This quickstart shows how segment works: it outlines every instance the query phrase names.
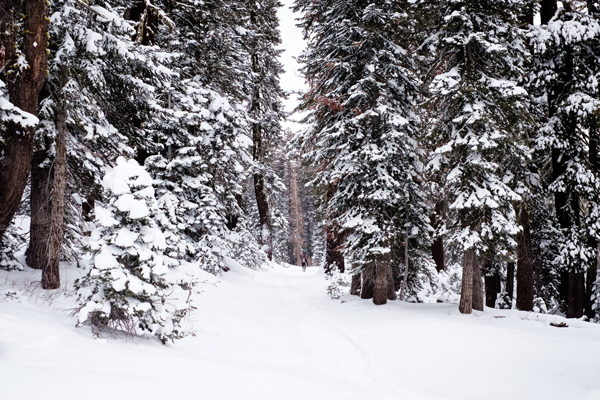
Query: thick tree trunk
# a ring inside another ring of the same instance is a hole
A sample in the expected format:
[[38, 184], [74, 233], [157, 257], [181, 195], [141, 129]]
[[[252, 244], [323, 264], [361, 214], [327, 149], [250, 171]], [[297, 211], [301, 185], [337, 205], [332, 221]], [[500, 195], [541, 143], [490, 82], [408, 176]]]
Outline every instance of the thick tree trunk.
[[472, 302], [472, 308], [479, 311], [484, 311], [484, 301], [481, 268], [479, 260], [474, 256], [473, 265], [473, 284], [472, 293], [473, 297]]
[[519, 220], [522, 230], [517, 236], [517, 254], [518, 258], [517, 265], [517, 290], [516, 305], [517, 309], [525, 311], [533, 311], [534, 292], [533, 267], [534, 267], [531, 243], [530, 223], [528, 211], [522, 206], [519, 212]]
[[390, 267], [389, 263], [390, 259], [389, 254], [378, 257], [375, 263], [375, 278], [373, 296], [373, 303], [376, 305], [382, 305], [387, 303], [388, 298], [389, 286], [390, 284], [388, 280], [391, 274], [389, 272]]
[[486, 306], [491, 308], [495, 308], [496, 302], [498, 295], [501, 291], [501, 278], [498, 270], [493, 268], [492, 262], [488, 260], [486, 264], [484, 279], [485, 287], [485, 292]]
[[[47, 3], [43, 1], [28, 0], [23, 3], [17, 1], [4, 0], [0, 6], [0, 12], [1, 28], [4, 33], [1, 40], [5, 51], [6, 67], [11, 70], [11, 78], [7, 82], [10, 100], [18, 108], [33, 115], [37, 115], [38, 95], [44, 84], [47, 72]], [[2, 135], [4, 140], [3, 149], [4, 154], [0, 160], [0, 240], [16, 213], [26, 185], [30, 171], [33, 149], [34, 128], [21, 126], [15, 123], [11, 122], [6, 124], [6, 129]], [[24, 16], [21, 22], [24, 34], [22, 41], [22, 52], [29, 67], [19, 72], [13, 69], [19, 55], [16, 51], [16, 29], [11, 16], [12, 11], [15, 15]], [[18, 8], [23, 4], [23, 9]]]
[[468, 314], [472, 313], [473, 285], [473, 267], [475, 254], [473, 249], [468, 249], [463, 252], [463, 266], [462, 273], [461, 296], [459, 306], [459, 311], [464, 314]]
[[514, 285], [515, 267], [515, 263], [513, 262], [508, 262], [507, 265], [506, 291], [511, 301], [514, 297]]
[[45, 165], [39, 166], [46, 160], [47, 156], [46, 151], [39, 151], [34, 154], [32, 162], [31, 181], [30, 207], [31, 217], [29, 246], [26, 253], [26, 261], [28, 266], [34, 269], [43, 269], [48, 263], [48, 253], [50, 238], [52, 211], [53, 190], [52, 189], [52, 171], [50, 166]]
[[374, 295], [374, 287], [375, 273], [375, 269], [373, 265], [364, 266], [361, 274], [362, 276], [362, 289], [360, 295], [361, 299], [372, 299]]
[[360, 295], [361, 291], [361, 274], [359, 273], [357, 274], [352, 275], [352, 280], [351, 284], [350, 293], [352, 295]]

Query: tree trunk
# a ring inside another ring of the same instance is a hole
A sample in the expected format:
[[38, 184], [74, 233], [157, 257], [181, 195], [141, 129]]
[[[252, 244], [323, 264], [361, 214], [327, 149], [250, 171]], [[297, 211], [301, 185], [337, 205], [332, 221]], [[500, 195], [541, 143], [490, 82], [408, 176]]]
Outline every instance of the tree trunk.
[[507, 265], [506, 291], [511, 301], [514, 297], [514, 285], [515, 267], [515, 263], [513, 262], [508, 262]]
[[585, 279], [584, 272], [579, 272], [575, 273], [569, 273], [569, 279], [567, 305], [567, 309], [566, 318], [578, 318], [582, 317], [585, 304], [585, 297], [581, 295], [585, 292]]
[[523, 230], [517, 234], [517, 254], [518, 258], [517, 265], [517, 290], [516, 305], [517, 309], [525, 311], [533, 311], [534, 290], [533, 269], [534, 266], [532, 254], [530, 226], [529, 215], [526, 208], [522, 206], [519, 212], [519, 222]]
[[398, 263], [394, 263], [392, 267], [392, 273], [394, 285], [394, 291], [397, 292], [401, 289], [402, 282], [402, 278], [400, 266], [399, 267]]
[[468, 249], [463, 252], [463, 267], [462, 272], [461, 295], [459, 306], [459, 311], [464, 314], [468, 314], [472, 313], [473, 285], [473, 267], [475, 254], [473, 249]]
[[291, 230], [290, 241], [292, 245], [292, 258], [291, 262], [300, 265], [302, 253], [305, 246], [304, 237], [304, 224], [302, 208], [298, 186], [298, 181], [295, 162], [290, 162], [290, 180], [289, 184], [290, 190], [290, 226]]
[[374, 266], [368, 265], [364, 267], [361, 274], [362, 276], [362, 289], [360, 295], [361, 299], [372, 299], [374, 295], [374, 284], [375, 276]]
[[[432, 257], [436, 265], [437, 272], [439, 272], [446, 269], [445, 260], [444, 244], [443, 237], [439, 236], [432, 243]], [[433, 221], [434, 228], [438, 227], [442, 218], [443, 210], [443, 202], [439, 200], [436, 204], [436, 212]]]
[[433, 241], [432, 246], [432, 254], [434, 261], [436, 265], [436, 270], [439, 272], [446, 269], [445, 262], [444, 243], [442, 237], [438, 237]]
[[[0, 9], [1, 28], [4, 33], [1, 40], [5, 51], [6, 66], [10, 69], [12, 79], [8, 79], [7, 84], [10, 100], [18, 108], [33, 115], [37, 115], [38, 96], [44, 84], [47, 72], [47, 2], [29, 0], [22, 3], [17, 1], [3, 0]], [[13, 122], [8, 122], [2, 136], [4, 140], [3, 149], [4, 154], [0, 160], [0, 241], [11, 222], [17, 210], [26, 186], [31, 167], [33, 148], [34, 127], [25, 127]], [[17, 32], [11, 14], [22, 16], [22, 28], [24, 33], [22, 41], [22, 52], [29, 67], [19, 72], [13, 68], [20, 56], [17, 52]], [[23, 9], [17, 8], [23, 3]]]
[[53, 194], [52, 185], [52, 171], [49, 165], [39, 165], [45, 162], [48, 156], [46, 151], [36, 151], [32, 160], [31, 183], [30, 208], [31, 217], [29, 246], [26, 253], [26, 262], [29, 267], [35, 269], [43, 269], [48, 263], [48, 253], [50, 238]]
[[351, 284], [350, 293], [352, 295], [360, 295], [361, 291], [361, 274], [359, 273], [357, 274], [352, 275], [352, 280]]
[[259, 237], [261, 246], [266, 247], [266, 252], [269, 260], [272, 260], [273, 252], [272, 230], [270, 218], [268, 202], [264, 187], [264, 178], [262, 174], [254, 174], [254, 183], [255, 193], [259, 215], [260, 233]]
[[557, 1], [555, 0], [542, 0], [541, 3], [541, 24], [544, 25], [548, 24], [548, 23], [555, 14], [557, 10]]
[[[326, 244], [325, 267], [325, 273], [331, 274], [333, 268], [337, 268], [342, 274], [345, 270], [344, 257], [340, 250], [342, 243], [341, 236], [340, 238], [338, 227], [329, 221], [325, 227], [326, 231]], [[330, 183], [326, 196], [327, 203], [334, 195], [337, 190], [337, 186]]]
[[387, 295], [388, 300], [397, 300], [397, 294], [395, 289], [395, 285], [393, 269], [391, 265], [388, 264], [387, 272], [388, 278], [388, 291]]
[[490, 308], [495, 308], [496, 302], [498, 295], [501, 291], [501, 280], [500, 275], [498, 270], [493, 268], [493, 263], [489, 259], [486, 263], [485, 273], [484, 277], [485, 291], [486, 306]]
[[472, 302], [472, 308], [479, 311], [484, 311], [483, 288], [482, 280], [481, 267], [478, 259], [474, 256], [473, 265], [473, 284], [472, 293], [473, 297]]
[[55, 289], [60, 287], [60, 280], [59, 267], [63, 234], [64, 216], [64, 202], [66, 178], [66, 135], [65, 110], [61, 109], [57, 114], [56, 127], [58, 133], [56, 138], [55, 147], [56, 151], [53, 169], [53, 183], [50, 234], [48, 241], [49, 247], [47, 253], [47, 264], [43, 266], [41, 284], [43, 289]]
[[[259, 231], [260, 244], [265, 248], [269, 260], [272, 260], [273, 252], [272, 229], [269, 210], [269, 206], [264, 184], [264, 177], [262, 172], [258, 172], [253, 175], [255, 194], [259, 215], [260, 233]], [[255, 123], [252, 128], [253, 134], [253, 157], [254, 161], [260, 164], [263, 160], [262, 130], [259, 123]], [[258, 100], [255, 101], [258, 105]]]
[[388, 273], [389, 265], [389, 252], [387, 256], [385, 255], [376, 258], [375, 264], [375, 278], [373, 296], [373, 303], [376, 305], [381, 305], [386, 304], [388, 299], [389, 283], [388, 278], [390, 274]]

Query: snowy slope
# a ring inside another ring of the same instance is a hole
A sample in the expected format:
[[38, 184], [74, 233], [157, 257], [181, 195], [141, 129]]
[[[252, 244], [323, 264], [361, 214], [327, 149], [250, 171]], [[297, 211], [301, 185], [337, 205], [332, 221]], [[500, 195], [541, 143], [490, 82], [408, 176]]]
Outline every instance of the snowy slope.
[[[484, 313], [460, 315], [455, 304], [413, 304], [397, 302], [378, 307], [348, 295], [341, 300], [331, 300], [325, 293], [326, 284], [322, 272], [310, 267], [305, 274], [297, 267], [284, 268], [279, 266], [264, 272], [249, 271], [234, 265], [231, 271], [218, 279], [209, 275], [193, 300], [197, 308], [189, 324], [195, 335], [166, 346], [153, 339], [93, 339], [90, 330], [74, 328], [76, 320], [68, 311], [75, 300], [59, 291], [53, 299], [37, 288], [38, 271], [0, 272], [0, 399], [180, 399], [404, 399], [408, 400], [481, 399], [600, 399], [600, 326], [570, 319], [568, 328], [550, 327], [549, 322], [563, 320], [558, 317], [512, 311], [487, 309]], [[71, 282], [79, 272], [70, 268], [65, 275]]]

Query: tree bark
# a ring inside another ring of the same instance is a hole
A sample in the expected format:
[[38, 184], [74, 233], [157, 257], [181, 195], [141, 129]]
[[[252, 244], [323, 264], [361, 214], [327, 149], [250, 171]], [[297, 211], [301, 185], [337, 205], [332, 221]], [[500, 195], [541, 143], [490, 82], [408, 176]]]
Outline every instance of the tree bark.
[[351, 284], [350, 293], [352, 295], [360, 295], [361, 291], [361, 274], [359, 273], [357, 274], [352, 275], [352, 280]]
[[388, 273], [389, 265], [389, 253], [388, 257], [382, 256], [377, 258], [375, 262], [375, 278], [373, 296], [373, 303], [376, 305], [383, 305], [387, 303], [389, 286], [388, 277], [390, 274]]
[[394, 291], [397, 292], [401, 289], [402, 281], [401, 271], [399, 266], [398, 263], [394, 263], [392, 267], [392, 273], [394, 285]]
[[507, 272], [506, 287], [506, 291], [508, 295], [511, 300], [514, 298], [514, 285], [515, 267], [515, 263], [513, 262], [508, 262], [507, 265]]
[[481, 268], [479, 260], [474, 256], [473, 265], [473, 280], [472, 297], [473, 295], [472, 304], [472, 308], [479, 311], [484, 311], [483, 287], [482, 280]]
[[361, 299], [372, 299], [374, 295], [374, 285], [375, 273], [374, 266], [368, 265], [364, 267], [361, 274], [362, 276], [362, 289], [360, 295]]
[[[0, 6], [1, 28], [4, 33], [2, 37], [2, 44], [5, 49], [6, 67], [13, 78], [6, 81], [11, 102], [20, 109], [33, 115], [37, 115], [38, 96], [44, 84], [47, 72], [47, 5], [46, 1], [28, 0], [23, 3], [13, 0], [4, 0]], [[33, 148], [34, 127], [25, 127], [13, 122], [8, 122], [2, 136], [4, 140], [4, 154], [0, 160], [0, 240], [11, 222], [17, 210], [26, 186], [31, 167]], [[16, 27], [10, 12], [16, 15], [23, 15], [22, 24], [23, 33], [22, 52], [28, 64], [28, 68], [18, 72], [15, 67], [19, 55], [16, 50], [17, 36]], [[23, 4], [23, 9], [18, 9], [19, 4]]]
[[472, 313], [473, 285], [473, 266], [475, 254], [473, 249], [468, 249], [463, 252], [463, 266], [462, 273], [461, 296], [459, 306], [459, 311], [464, 314], [468, 314]]
[[35, 269], [43, 269], [48, 262], [48, 253], [50, 238], [52, 206], [52, 171], [49, 165], [39, 165], [44, 162], [48, 156], [46, 151], [36, 151], [32, 160], [30, 205], [31, 220], [30, 229], [30, 237], [29, 246], [26, 253], [26, 262], [29, 267]]
[[517, 265], [517, 290], [516, 305], [517, 309], [525, 311], [533, 311], [534, 290], [533, 269], [534, 266], [532, 252], [529, 215], [526, 208], [523, 205], [519, 211], [519, 222], [523, 230], [517, 234], [517, 254], [518, 258]]
[[397, 300], [397, 294], [395, 288], [395, 283], [393, 270], [392, 266], [388, 263], [387, 274], [388, 286], [387, 299], [393, 301], [393, 300]]
[[56, 126], [57, 134], [55, 145], [56, 151], [53, 169], [53, 183], [50, 234], [48, 240], [49, 247], [47, 253], [47, 264], [43, 266], [41, 284], [43, 289], [55, 289], [60, 287], [60, 278], [59, 267], [63, 235], [64, 217], [64, 202], [66, 179], [66, 135], [65, 110], [61, 109], [57, 114]]

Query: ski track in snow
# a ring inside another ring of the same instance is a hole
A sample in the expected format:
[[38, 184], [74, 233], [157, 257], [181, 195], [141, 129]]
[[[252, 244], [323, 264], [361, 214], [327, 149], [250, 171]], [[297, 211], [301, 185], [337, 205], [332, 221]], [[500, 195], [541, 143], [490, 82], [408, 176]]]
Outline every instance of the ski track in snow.
[[[50, 306], [38, 286], [39, 271], [11, 272], [0, 271], [1, 290], [0, 311], [0, 399], [162, 399], [167, 398], [291, 400], [299, 399], [448, 400], [553, 399], [600, 400], [600, 326], [568, 319], [569, 328], [551, 328], [548, 323], [563, 320], [559, 317], [514, 311], [488, 309], [468, 316], [459, 314], [455, 304], [412, 304], [396, 301], [376, 308], [371, 302], [346, 295], [342, 301], [328, 299], [323, 272], [310, 267], [305, 274], [297, 267], [284, 268], [275, 264], [270, 271], [250, 271], [238, 267], [218, 278], [208, 275], [193, 303], [197, 308], [189, 322], [196, 335], [165, 346], [150, 338], [125, 339], [110, 337], [93, 339], [89, 328], [75, 328], [76, 318], [67, 310], [74, 305], [74, 297], [58, 296]], [[8, 299], [9, 281], [13, 281], [20, 299]], [[71, 280], [79, 270], [68, 269]]]

